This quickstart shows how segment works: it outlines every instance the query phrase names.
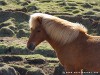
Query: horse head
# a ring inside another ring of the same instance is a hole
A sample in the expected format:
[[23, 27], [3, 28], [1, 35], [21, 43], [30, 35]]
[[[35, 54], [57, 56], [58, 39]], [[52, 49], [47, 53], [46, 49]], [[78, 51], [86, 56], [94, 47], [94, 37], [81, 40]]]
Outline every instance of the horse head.
[[31, 15], [31, 17], [29, 21], [30, 27], [31, 32], [30, 35], [29, 39], [27, 43], [27, 48], [30, 50], [34, 50], [35, 47], [40, 43], [45, 40], [46, 37], [45, 32], [43, 29], [42, 24], [42, 17], [38, 16]]

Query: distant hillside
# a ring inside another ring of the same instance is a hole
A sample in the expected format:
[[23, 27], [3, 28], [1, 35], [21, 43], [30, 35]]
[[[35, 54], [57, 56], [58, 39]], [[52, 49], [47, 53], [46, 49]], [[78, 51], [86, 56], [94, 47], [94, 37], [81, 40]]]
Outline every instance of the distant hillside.
[[[83, 0], [85, 1], [79, 0], [0, 0], [0, 36], [5, 37], [9, 36], [10, 37], [14, 36], [17, 37], [25, 37], [29, 36], [29, 29], [28, 25], [29, 15], [34, 13], [39, 12], [45, 13], [57, 16], [64, 19], [74, 22], [78, 22], [83, 24], [84, 25], [89, 29], [89, 33], [96, 33], [96, 35], [100, 35], [97, 33], [99, 33], [97, 29], [99, 24], [100, 16], [100, 0]], [[90, 19], [98, 21], [97, 26], [96, 24], [96, 28], [94, 28], [91, 26], [89, 25], [92, 25], [93, 21], [90, 21]], [[81, 15], [81, 21], [76, 17], [80, 15]], [[88, 20], [84, 19], [87, 18]]]

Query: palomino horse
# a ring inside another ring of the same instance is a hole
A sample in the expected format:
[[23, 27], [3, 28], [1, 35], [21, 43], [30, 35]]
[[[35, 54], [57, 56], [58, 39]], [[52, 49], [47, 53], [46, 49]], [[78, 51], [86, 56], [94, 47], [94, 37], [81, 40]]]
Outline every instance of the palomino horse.
[[58, 58], [60, 62], [64, 67], [66, 70], [68, 74], [66, 75], [82, 75], [82, 74], [81, 70], [84, 69], [87, 71], [92, 72], [100, 72], [100, 36], [94, 36], [87, 34], [87, 29], [82, 25], [77, 23], [73, 23], [59, 18], [51, 15], [39, 13], [34, 13], [36, 14], [31, 15], [29, 22], [29, 25], [31, 30], [31, 34], [27, 44], [28, 49], [32, 50], [41, 42], [45, 40], [49, 42], [52, 47], [53, 47], [56, 52]]

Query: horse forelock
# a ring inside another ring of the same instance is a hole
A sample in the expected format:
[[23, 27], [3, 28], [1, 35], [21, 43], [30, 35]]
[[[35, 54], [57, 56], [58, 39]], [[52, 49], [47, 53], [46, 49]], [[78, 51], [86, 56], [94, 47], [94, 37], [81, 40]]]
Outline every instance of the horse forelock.
[[32, 24], [32, 20], [36, 18], [35, 17], [39, 16], [42, 17], [42, 24], [46, 32], [53, 40], [62, 44], [69, 43], [76, 39], [78, 36], [80, 31], [85, 32], [83, 33], [87, 33], [87, 29], [82, 25], [78, 23], [74, 23], [61, 19], [50, 15], [40, 13], [32, 15], [31, 14], [31, 18], [29, 22], [30, 22], [30, 27], [34, 27], [33, 28], [36, 26]]
[[[38, 25], [33, 22], [36, 21], [38, 18], [41, 18], [41, 21], [42, 21], [42, 17], [43, 19], [50, 19], [50, 18], [54, 18], [54, 16], [51, 15], [48, 15], [48, 14], [43, 14], [43, 13], [35, 13], [35, 14], [30, 15], [29, 26], [31, 28], [35, 29], [35, 28]], [[38, 22], [38, 21], [37, 21]], [[41, 23], [42, 23], [42, 22]]]

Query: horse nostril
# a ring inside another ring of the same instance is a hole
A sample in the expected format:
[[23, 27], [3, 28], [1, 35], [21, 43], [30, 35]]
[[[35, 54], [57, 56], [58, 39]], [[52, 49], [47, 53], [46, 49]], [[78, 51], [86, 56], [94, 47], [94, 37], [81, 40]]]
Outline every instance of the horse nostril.
[[28, 45], [28, 49], [33, 50], [34, 50], [35, 46], [33, 43], [31, 43]]

